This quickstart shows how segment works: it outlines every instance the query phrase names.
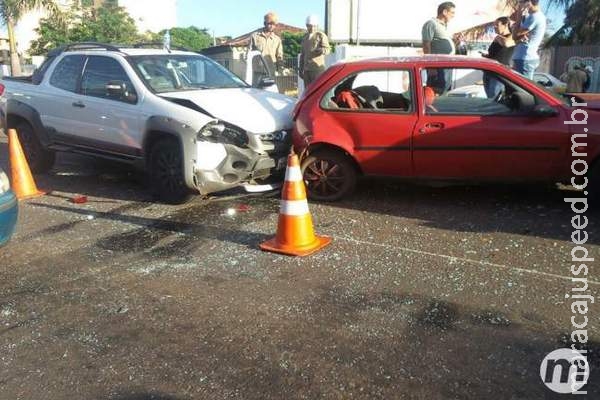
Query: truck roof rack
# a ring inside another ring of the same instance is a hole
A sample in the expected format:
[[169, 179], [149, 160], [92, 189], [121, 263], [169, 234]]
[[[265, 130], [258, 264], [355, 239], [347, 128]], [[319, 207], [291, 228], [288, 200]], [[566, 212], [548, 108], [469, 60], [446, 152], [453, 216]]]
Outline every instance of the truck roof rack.
[[103, 49], [109, 51], [113, 51], [120, 52], [119, 47], [112, 45], [100, 43], [92, 42], [79, 42], [75, 43], [72, 43], [60, 46], [49, 51], [47, 55], [49, 57], [56, 56], [66, 51], [80, 50], [97, 49]]
[[63, 49], [63, 51], [78, 50], [99, 49], [103, 49], [103, 50], [120, 52], [120, 48], [114, 45], [107, 44], [94, 42], [76, 42], [78, 43], [73, 43], [66, 45]]
[[[134, 48], [154, 48], [163, 49], [165, 45], [161, 42], [140, 42], [142, 43], [137, 43], [132, 46]], [[182, 51], [193, 52], [193, 50], [180, 46], [170, 46], [171, 51], [172, 50], [177, 50]]]

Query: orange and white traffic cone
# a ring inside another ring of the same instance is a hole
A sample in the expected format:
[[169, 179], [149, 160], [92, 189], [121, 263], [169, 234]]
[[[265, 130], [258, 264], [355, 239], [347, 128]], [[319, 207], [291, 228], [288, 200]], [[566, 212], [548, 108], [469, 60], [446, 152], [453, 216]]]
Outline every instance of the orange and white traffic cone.
[[305, 187], [298, 157], [292, 150], [288, 158], [288, 162], [283, 189], [276, 237], [259, 245], [262, 250], [297, 256], [305, 256], [313, 253], [328, 245], [333, 240], [329, 237], [315, 236], [312, 220], [308, 206]]
[[45, 192], [38, 190], [33, 178], [15, 129], [8, 129], [9, 147], [9, 154], [12, 183], [12, 188], [16, 196], [19, 200], [23, 200], [33, 198], [44, 195]]

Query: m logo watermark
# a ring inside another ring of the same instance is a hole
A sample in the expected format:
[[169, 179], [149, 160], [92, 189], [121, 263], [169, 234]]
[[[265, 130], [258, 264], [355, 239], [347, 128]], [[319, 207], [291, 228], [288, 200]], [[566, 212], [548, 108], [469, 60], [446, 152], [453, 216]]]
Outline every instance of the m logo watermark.
[[542, 362], [540, 369], [540, 375], [542, 380], [547, 387], [557, 393], [568, 394], [584, 394], [587, 392], [579, 392], [587, 383], [590, 373], [590, 368], [586, 357], [579, 351], [567, 348], [563, 348], [554, 351], [547, 355]]

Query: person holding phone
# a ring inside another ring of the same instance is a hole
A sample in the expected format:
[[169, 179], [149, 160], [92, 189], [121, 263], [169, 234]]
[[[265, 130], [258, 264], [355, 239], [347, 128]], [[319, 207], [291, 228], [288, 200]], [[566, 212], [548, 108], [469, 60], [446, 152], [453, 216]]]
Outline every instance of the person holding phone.
[[[494, 29], [497, 34], [493, 41], [490, 45], [487, 53], [483, 53], [482, 55], [487, 58], [493, 59], [505, 65], [510, 66], [515, 44], [510, 28], [510, 19], [507, 17], [499, 17], [494, 22]], [[499, 94], [502, 89], [502, 84], [491, 73], [484, 73], [483, 79], [485, 91], [488, 98], [494, 98]]]
[[546, 29], [547, 22], [539, 4], [539, 0], [519, 0], [519, 10], [521, 17], [521, 21], [517, 23], [517, 27], [513, 32], [513, 38], [517, 43], [514, 50], [512, 59], [513, 63], [513, 69], [528, 78], [533, 80], [533, 75], [540, 62], [538, 53], [538, 49], [543, 39]]

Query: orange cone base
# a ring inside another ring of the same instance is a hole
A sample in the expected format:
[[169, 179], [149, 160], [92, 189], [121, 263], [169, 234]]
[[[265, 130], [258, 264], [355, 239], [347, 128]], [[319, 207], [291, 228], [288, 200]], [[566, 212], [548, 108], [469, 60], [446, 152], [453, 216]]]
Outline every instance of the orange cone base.
[[38, 190], [35, 192], [30, 194], [19, 196], [18, 199], [19, 201], [24, 200], [26, 200], [36, 198], [47, 194], [47, 192], [46, 192]]
[[311, 243], [304, 246], [290, 245], [283, 244], [278, 242], [276, 237], [260, 244], [259, 247], [264, 251], [268, 251], [293, 256], [306, 256], [318, 251], [331, 243], [332, 239], [331, 237], [325, 237], [315, 236], [315, 240]]

